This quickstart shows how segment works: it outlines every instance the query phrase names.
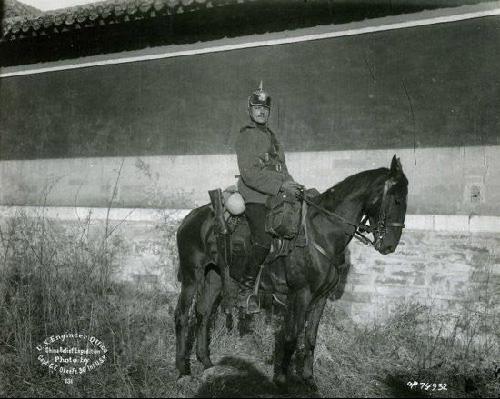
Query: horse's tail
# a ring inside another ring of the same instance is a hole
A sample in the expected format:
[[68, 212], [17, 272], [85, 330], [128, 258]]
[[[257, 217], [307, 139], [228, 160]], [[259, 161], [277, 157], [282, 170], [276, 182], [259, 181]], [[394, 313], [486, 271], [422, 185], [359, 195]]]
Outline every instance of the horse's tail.
[[200, 227], [202, 226], [208, 206], [201, 206], [203, 207], [196, 208], [186, 215], [179, 227], [176, 234], [176, 239], [179, 258], [177, 277], [178, 281], [182, 283], [188, 283], [194, 281], [195, 275], [196, 262], [200, 258], [196, 254], [202, 254], [204, 246], [201, 240], [201, 234]]
[[185, 224], [187, 216], [186, 216], [181, 223], [176, 233], [176, 241], [178, 252], [178, 257], [179, 261], [177, 267], [177, 281], [182, 283], [183, 279], [183, 275], [182, 271], [183, 269], [181, 266], [182, 262], [181, 261], [182, 256], [181, 251], [180, 238], [183, 227]]
[[176, 240], [178, 252], [178, 256], [177, 275], [177, 281], [182, 283], [183, 279], [183, 274], [182, 269], [183, 271], [182, 263], [181, 259], [182, 259], [180, 239], [181, 232], [186, 219], [185, 218], [179, 227], [176, 233]]
[[185, 245], [184, 241], [187, 237], [185, 231], [188, 228], [189, 224], [190, 217], [194, 211], [193, 209], [189, 214], [185, 216], [178, 229], [176, 233], [176, 240], [179, 260], [178, 265], [177, 276], [177, 280], [182, 283], [184, 280], [183, 276], [185, 276], [183, 272], [186, 266], [187, 266], [185, 262], [186, 258], [185, 250], [183, 246]]

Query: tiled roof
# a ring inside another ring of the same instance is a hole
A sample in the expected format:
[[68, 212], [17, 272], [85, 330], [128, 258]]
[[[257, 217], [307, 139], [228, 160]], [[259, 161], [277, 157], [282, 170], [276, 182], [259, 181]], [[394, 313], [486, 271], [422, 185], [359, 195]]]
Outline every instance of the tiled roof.
[[255, 1], [257, 0], [110, 0], [102, 2], [46, 12], [38, 16], [17, 16], [3, 20], [3, 32], [1, 40], [13, 40], [26, 37], [59, 33], [76, 29], [98, 26], [116, 24], [160, 16], [179, 14], [217, 7]]
[[[345, 14], [344, 9], [355, 21], [360, 15], [364, 18], [370, 18], [384, 15], [419, 11], [426, 8], [451, 7], [464, 4], [485, 2], [487, 0], [394, 0], [386, 2], [380, 0], [371, 2], [364, 0], [195, 0], [107, 0], [102, 2], [50, 11], [38, 15], [31, 13], [22, 13], [18, 16], [9, 17], [12, 13], [5, 15], [0, 33], [0, 42], [12, 41], [18, 39], [46, 36], [71, 31], [108, 25], [121, 25], [125, 23], [199, 11], [233, 5], [240, 5], [247, 3], [262, 4], [263, 8], [262, 12], [267, 13], [266, 8], [274, 8], [275, 14], [277, 9], [279, 14], [288, 14], [289, 7], [301, 6], [306, 19], [307, 8], [313, 6], [319, 6], [318, 10], [324, 13], [324, 6], [330, 8], [335, 7], [335, 14]], [[16, 0], [3, 0], [7, 3], [17, 3]]]
[[180, 46], [242, 36], [257, 35], [273, 32], [287, 32], [302, 28], [327, 25], [338, 25], [391, 15], [409, 14], [428, 9], [436, 9], [442, 2], [447, 8], [462, 2], [479, 3], [485, 0], [393, 0], [389, 2], [378, 0], [369, 3], [365, 0], [108, 0], [99, 3], [56, 10], [30, 16], [25, 15], [5, 19], [0, 29], [0, 67], [31, 64], [98, 55], [133, 51], [170, 45]]
[[36, 8], [22, 3], [16, 0], [3, 0], [3, 14], [4, 12], [3, 18], [11, 18], [19, 16], [34, 17], [39, 15], [43, 12]]

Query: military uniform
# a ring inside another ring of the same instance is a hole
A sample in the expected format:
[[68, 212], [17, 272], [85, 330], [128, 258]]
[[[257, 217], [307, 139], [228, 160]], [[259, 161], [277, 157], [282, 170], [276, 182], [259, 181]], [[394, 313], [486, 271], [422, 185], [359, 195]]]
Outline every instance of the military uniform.
[[241, 129], [236, 144], [237, 159], [240, 172], [240, 178], [238, 182], [238, 188], [246, 203], [250, 203], [265, 204], [268, 198], [277, 194], [285, 181], [294, 179], [289, 174], [285, 162], [285, 155], [273, 132], [266, 126], [251, 124]]
[[257, 107], [270, 109], [271, 99], [263, 89], [261, 81], [260, 88], [250, 96], [248, 102], [250, 116], [252, 123], [242, 128], [239, 133], [236, 143], [237, 160], [240, 173], [238, 184], [238, 189], [245, 202], [245, 212], [251, 232], [252, 247], [251, 260], [248, 265], [243, 283], [248, 289], [255, 284], [255, 280], [259, 267], [264, 261], [269, 251], [272, 236], [265, 231], [266, 210], [266, 201], [271, 197], [276, 195], [287, 181], [293, 181], [286, 167], [284, 152], [274, 134], [267, 126], [267, 116], [257, 115], [258, 121], [252, 111], [252, 107]]

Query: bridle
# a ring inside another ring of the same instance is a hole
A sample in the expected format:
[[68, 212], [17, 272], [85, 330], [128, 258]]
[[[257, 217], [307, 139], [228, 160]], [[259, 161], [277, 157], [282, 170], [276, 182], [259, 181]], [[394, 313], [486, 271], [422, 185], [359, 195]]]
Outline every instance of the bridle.
[[[387, 194], [389, 190], [395, 183], [388, 178], [385, 182], [376, 226], [367, 225], [369, 217], [366, 213], [359, 224], [353, 223], [342, 216], [334, 212], [328, 210], [310, 200], [304, 195], [302, 195], [302, 200], [310, 206], [311, 206], [327, 216], [333, 217], [354, 228], [354, 232], [349, 235], [357, 239], [366, 245], [373, 245], [377, 250], [380, 246], [387, 232], [387, 227], [398, 227], [405, 228], [405, 224], [402, 222], [393, 222], [387, 220], [387, 213], [386, 211], [388, 198]], [[374, 234], [375, 239], [373, 241], [365, 235], [370, 233]], [[373, 202], [373, 203], [377, 203], [377, 197]]]
[[[309, 240], [307, 232], [306, 215], [307, 204], [313, 207], [328, 217], [333, 217], [354, 228], [354, 232], [350, 236], [355, 238], [367, 245], [372, 245], [375, 249], [379, 248], [389, 226], [400, 227], [404, 228], [405, 224], [401, 222], [388, 222], [386, 209], [388, 198], [387, 194], [390, 188], [394, 183], [389, 179], [385, 181], [377, 223], [375, 227], [366, 224], [369, 218], [366, 213], [359, 224], [353, 223], [337, 213], [328, 210], [308, 199], [302, 188], [299, 198], [302, 202], [302, 221], [305, 231], [306, 242]], [[320, 296], [328, 291], [328, 287], [334, 286], [338, 283], [340, 274], [339, 269], [343, 266], [338, 264], [332, 256], [320, 245], [311, 238], [311, 245], [327, 259], [334, 267], [330, 267], [328, 273], [327, 281], [329, 281], [331, 273], [336, 269], [336, 281], [332, 284], [330, 284], [323, 288]], [[265, 261], [261, 266], [257, 278], [254, 295], [257, 295], [261, 275]], [[373, 233], [375, 238], [374, 242], [364, 234]], [[286, 305], [273, 294], [273, 298], [280, 304], [286, 307]], [[247, 299], [247, 307], [250, 298], [249, 296]], [[377, 197], [373, 202], [374, 205], [377, 201]], [[350, 240], [348, 240], [345, 246], [347, 246]]]
[[388, 191], [395, 183], [389, 179], [385, 181], [383, 193], [376, 227], [371, 231], [374, 235], [375, 239], [373, 244], [377, 250], [378, 249], [385, 236], [387, 232], [387, 227], [398, 227], [405, 228], [405, 224], [401, 222], [393, 222], [387, 220], [387, 208], [388, 204], [387, 200], [388, 196], [387, 195]]

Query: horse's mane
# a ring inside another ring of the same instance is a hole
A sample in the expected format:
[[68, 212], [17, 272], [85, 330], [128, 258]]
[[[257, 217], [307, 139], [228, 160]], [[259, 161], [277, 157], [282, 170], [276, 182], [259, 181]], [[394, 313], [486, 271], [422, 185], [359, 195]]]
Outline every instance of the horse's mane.
[[363, 192], [370, 192], [374, 195], [381, 195], [383, 188], [383, 184], [389, 173], [389, 169], [385, 167], [369, 170], [368, 170], [349, 176], [324, 192], [319, 195], [319, 202], [331, 209], [334, 209], [349, 196], [355, 196]]

